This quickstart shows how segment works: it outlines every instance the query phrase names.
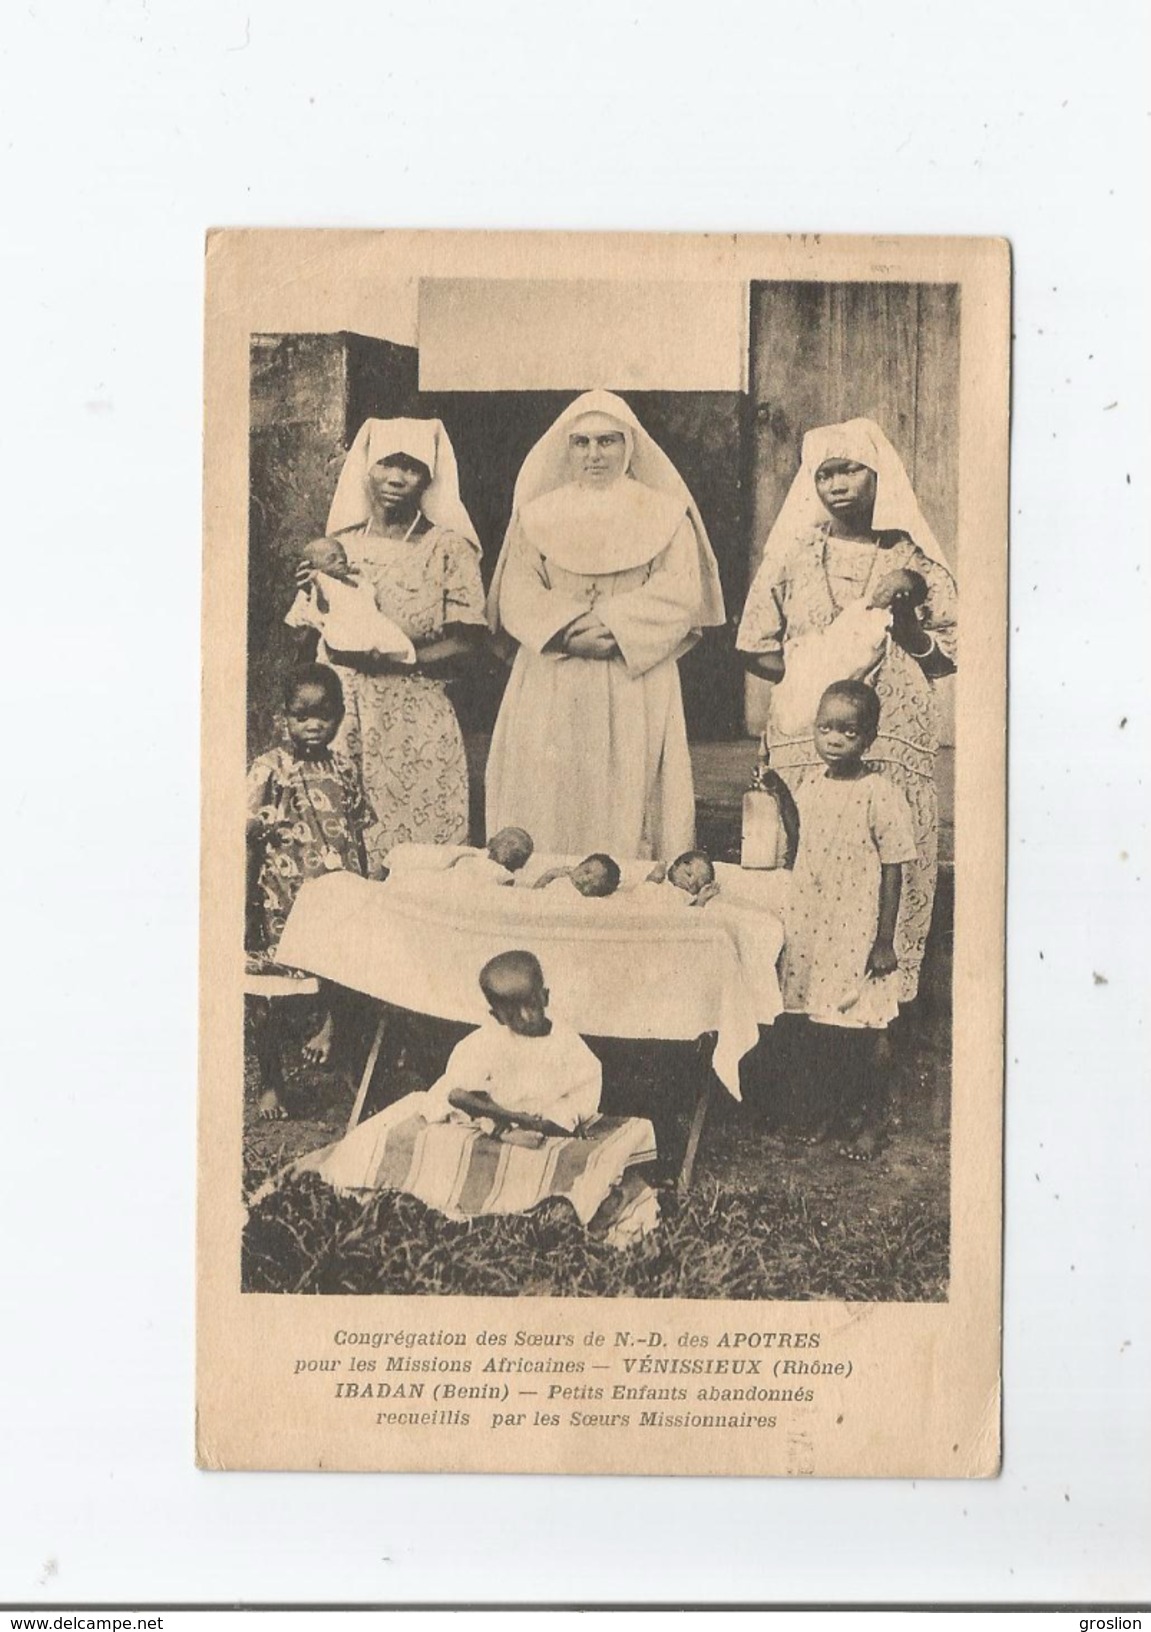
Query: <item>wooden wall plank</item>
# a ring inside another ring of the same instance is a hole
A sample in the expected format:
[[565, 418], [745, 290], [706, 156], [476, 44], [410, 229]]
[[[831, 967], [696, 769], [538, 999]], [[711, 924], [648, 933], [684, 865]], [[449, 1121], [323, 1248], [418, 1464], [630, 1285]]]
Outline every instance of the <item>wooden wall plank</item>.
[[749, 379], [752, 398], [753, 454], [750, 555], [751, 574], [758, 566], [766, 538], [798, 467], [803, 435], [812, 425], [821, 423], [828, 406], [829, 286], [807, 282], [754, 283], [751, 290], [751, 349]]
[[953, 565], [957, 564], [958, 521], [957, 508], [957, 467], [960, 342], [960, 298], [957, 284], [920, 285], [918, 295], [916, 452], [914, 470], [909, 470], [921, 508]]
[[[766, 539], [798, 468], [803, 435], [810, 426], [824, 422], [828, 413], [829, 347], [831, 341], [830, 286], [808, 282], [753, 282], [751, 289], [749, 382], [751, 397], [752, 442], [749, 481], [751, 492], [751, 521], [749, 583], [760, 563]], [[765, 683], [749, 675], [745, 682], [745, 724], [751, 734], [763, 730], [770, 688]]]
[[914, 458], [916, 402], [916, 308], [914, 288], [904, 285], [870, 283], [832, 286], [833, 342], [829, 401], [831, 423], [858, 417], [872, 418], [882, 427], [910, 469]]

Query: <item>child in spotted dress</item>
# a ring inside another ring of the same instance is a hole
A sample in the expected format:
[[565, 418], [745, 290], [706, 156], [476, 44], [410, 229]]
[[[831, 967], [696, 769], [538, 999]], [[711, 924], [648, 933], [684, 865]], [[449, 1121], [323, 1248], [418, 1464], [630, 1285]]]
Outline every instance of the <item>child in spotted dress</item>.
[[[277, 963], [279, 938], [303, 881], [341, 869], [365, 875], [364, 831], [368, 813], [358, 773], [353, 764], [330, 748], [344, 715], [342, 688], [333, 668], [312, 663], [293, 672], [284, 688], [285, 743], [256, 757], [248, 773], [247, 808], [248, 897], [245, 935], [248, 971], [253, 974], [286, 973]], [[256, 1050], [263, 1078], [259, 1106], [261, 1117], [277, 1120], [286, 1116], [280, 1042], [269, 1002], [255, 1004]], [[326, 1064], [333, 1045], [333, 1017], [327, 1002], [323, 1022], [302, 1049], [306, 1062]]]
[[832, 683], [822, 694], [815, 720], [813, 742], [826, 770], [798, 787], [799, 841], [787, 910], [781, 980], [785, 1009], [808, 1019], [802, 1065], [803, 1133], [812, 1143], [833, 1135], [841, 1139], [840, 1154], [852, 1160], [869, 1160], [881, 1147], [882, 1084], [877, 1061], [877, 1039], [898, 1012], [898, 963], [893, 944], [902, 888], [902, 864], [916, 860], [911, 812], [900, 790], [866, 763], [865, 755], [877, 736], [880, 706], [875, 690], [859, 680]]

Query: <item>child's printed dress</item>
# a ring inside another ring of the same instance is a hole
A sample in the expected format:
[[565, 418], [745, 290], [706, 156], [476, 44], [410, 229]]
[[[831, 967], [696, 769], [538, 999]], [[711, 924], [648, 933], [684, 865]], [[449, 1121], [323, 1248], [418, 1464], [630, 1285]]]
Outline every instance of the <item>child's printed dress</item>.
[[[758, 573], [747, 598], [737, 642], [740, 652], [783, 655], [786, 673], [797, 647], [813, 633], [828, 630], [843, 610], [867, 599], [883, 575], [899, 568], [918, 572], [929, 587], [923, 626], [942, 654], [954, 662], [957, 654], [956, 589], [951, 574], [904, 535], [885, 535], [885, 548], [831, 537], [826, 521], [796, 545], [774, 582]], [[866, 758], [903, 793], [911, 809], [917, 846], [916, 860], [906, 868], [895, 942], [900, 961], [900, 1002], [914, 1000], [932, 916], [938, 866], [938, 802], [935, 762], [939, 746], [938, 705], [934, 685], [917, 662], [892, 641], [877, 670], [866, 679], [880, 696], [880, 731]], [[795, 793], [802, 784], [823, 775], [810, 728], [789, 736], [769, 714], [767, 731], [772, 763]]]
[[257, 757], [249, 770], [247, 785], [248, 819], [258, 824], [262, 855], [253, 914], [258, 921], [248, 929], [249, 950], [274, 958], [291, 907], [303, 881], [339, 869], [363, 875], [361, 846], [367, 811], [359, 775], [351, 761], [332, 751], [311, 760], [298, 757], [287, 747], [276, 747]]
[[855, 780], [817, 776], [801, 784], [795, 794], [800, 820], [800, 838], [786, 915], [782, 984], [785, 1009], [840, 1027], [884, 1027], [898, 1014], [900, 972], [879, 979], [866, 975], [866, 963], [877, 934], [881, 865], [915, 862], [916, 852], [911, 813], [904, 795], [880, 773], [870, 772]]

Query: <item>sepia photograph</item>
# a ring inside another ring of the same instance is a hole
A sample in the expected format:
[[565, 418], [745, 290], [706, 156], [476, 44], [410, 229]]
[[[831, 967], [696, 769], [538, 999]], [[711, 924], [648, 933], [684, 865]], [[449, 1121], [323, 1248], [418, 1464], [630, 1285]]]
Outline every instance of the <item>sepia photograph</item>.
[[157, 1623], [189, 1614], [738, 1607], [783, 1615], [1054, 1607], [1084, 1624], [1123, 1619], [1146, 1586], [1149, 1303], [1132, 1265], [1147, 1234], [1146, 919], [1146, 443], [1146, 102], [1137, 83], [1142, 9], [965, 8], [717, 5], [371, 7], [353, 16], [207, 5], [17, 8], [11, 19], [8, 451], [17, 520], [52, 583], [51, 646], [18, 572], [7, 630], [30, 699], [15, 717], [7, 892], [12, 1240], [5, 1363], [9, 1486], [2, 1584], [15, 1620]]
[[[585, 235], [221, 232], [208, 239], [199, 1458], [204, 1465], [990, 1475], [998, 1466], [999, 1171], [1003, 1045], [1003, 775], [1009, 254], [997, 240], [729, 239]], [[244, 1400], [268, 1385], [275, 1403], [253, 1416]]]
[[421, 279], [412, 316], [380, 299], [376, 331], [252, 335], [247, 640], [248, 745], [243, 1286], [250, 1291], [933, 1301], [948, 1292], [955, 742], [952, 678], [959, 664], [957, 469], [961, 299], [956, 283], [736, 281], [727, 284]]

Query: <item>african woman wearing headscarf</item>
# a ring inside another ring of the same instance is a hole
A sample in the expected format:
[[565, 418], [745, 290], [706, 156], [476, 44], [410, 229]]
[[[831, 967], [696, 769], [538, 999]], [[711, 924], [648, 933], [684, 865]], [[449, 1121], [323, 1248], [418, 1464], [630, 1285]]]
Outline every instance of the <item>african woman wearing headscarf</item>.
[[693, 845], [694, 794], [677, 663], [706, 627], [722, 624], [725, 615], [716, 564], [701, 517], [682, 478], [621, 397], [595, 390], [574, 401], [526, 457], [515, 486], [512, 517], [488, 601], [491, 627], [519, 644], [494, 733], [487, 773], [487, 831], [513, 824], [528, 829], [538, 849], [567, 854], [605, 851], [618, 859], [648, 857], [670, 860]]
[[336, 744], [359, 766], [375, 822], [366, 835], [370, 873], [378, 872], [389, 850], [399, 842], [466, 843], [468, 836], [468, 780], [462, 733], [444, 686], [483, 638], [485, 618], [477, 533], [460, 499], [454, 450], [440, 420], [370, 419], [361, 427], [346, 457], [328, 516], [327, 535], [338, 539], [359, 579], [372, 585], [378, 608], [415, 644], [415, 664], [376, 655], [326, 652], [342, 680], [347, 713]]
[[[821, 653], [837, 652], [850, 671], [827, 679], [863, 679], [877, 691], [881, 707], [878, 737], [866, 758], [904, 793], [912, 812], [918, 860], [906, 864], [895, 948], [899, 963], [900, 1002], [914, 999], [932, 913], [937, 872], [938, 810], [934, 763], [940, 740], [933, 680], [954, 671], [956, 651], [956, 587], [938, 543], [922, 513], [899, 456], [879, 426], [867, 418], [809, 430], [803, 441], [801, 466], [772, 530], [744, 609], [737, 644], [750, 671], [775, 684], [765, 733], [773, 765], [793, 789], [823, 768], [814, 748], [812, 723], [818, 685], [803, 699], [794, 677], [818, 672]], [[866, 608], [881, 608], [882, 633], [869, 651], [864, 616]]]

